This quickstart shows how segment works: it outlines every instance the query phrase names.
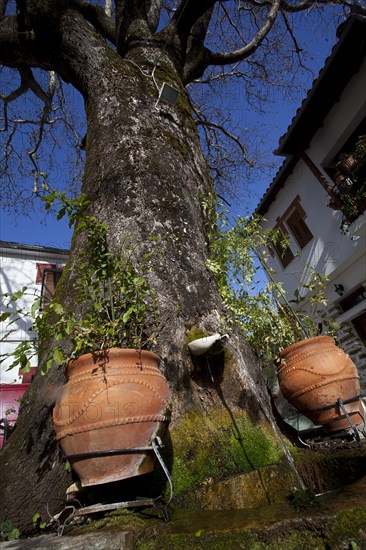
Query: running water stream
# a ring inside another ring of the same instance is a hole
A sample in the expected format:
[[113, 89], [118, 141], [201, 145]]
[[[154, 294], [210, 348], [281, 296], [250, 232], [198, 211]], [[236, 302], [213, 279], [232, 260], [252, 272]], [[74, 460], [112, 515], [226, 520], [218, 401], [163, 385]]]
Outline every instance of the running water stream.
[[273, 418], [271, 413], [268, 409], [268, 406], [263, 397], [258, 389], [254, 380], [246, 365], [245, 360], [239, 348], [239, 346], [235, 347], [228, 337], [227, 339], [223, 341], [223, 346], [231, 353], [232, 353], [239, 365], [240, 369], [240, 373], [243, 379], [249, 386], [251, 390], [257, 397], [264, 413], [274, 433], [276, 440], [282, 449], [289, 464], [295, 475], [301, 489], [305, 490], [306, 487], [297, 469], [293, 458], [282, 438], [278, 428]]

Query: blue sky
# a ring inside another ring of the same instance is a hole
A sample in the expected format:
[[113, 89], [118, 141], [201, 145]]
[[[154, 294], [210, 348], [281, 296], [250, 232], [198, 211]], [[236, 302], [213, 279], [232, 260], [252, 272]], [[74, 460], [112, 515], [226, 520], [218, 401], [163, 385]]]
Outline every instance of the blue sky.
[[46, 246], [51, 247], [68, 249], [70, 246], [72, 232], [69, 228], [66, 220], [62, 220], [58, 221], [50, 216], [45, 217], [38, 213], [34, 213], [33, 217], [27, 217], [19, 215], [10, 215], [2, 210], [0, 222], [0, 240], [15, 242], [24, 244]]
[[[250, 111], [240, 102], [240, 91], [228, 95], [233, 110], [238, 119], [238, 124], [250, 127], [256, 127], [259, 134], [262, 134], [268, 154], [268, 160], [276, 164], [269, 170], [256, 172], [255, 181], [245, 193], [240, 201], [233, 202], [233, 214], [249, 214], [255, 207], [271, 181], [283, 160], [270, 154], [277, 147], [280, 136], [285, 132], [297, 110], [328, 55], [335, 40], [334, 30], [330, 41], [318, 28], [318, 33], [314, 28], [314, 34], [308, 42], [306, 47], [310, 50], [312, 74], [304, 72], [302, 78], [302, 92], [292, 101], [286, 100], [280, 90], [271, 94], [270, 99], [266, 106], [266, 114], [260, 114], [254, 111]], [[45, 215], [41, 212], [34, 211], [30, 217], [19, 214], [9, 214], [2, 209], [0, 217], [0, 240], [16, 242], [26, 244], [48, 246], [59, 248], [69, 248], [72, 234], [65, 219], [57, 221], [50, 215]]]

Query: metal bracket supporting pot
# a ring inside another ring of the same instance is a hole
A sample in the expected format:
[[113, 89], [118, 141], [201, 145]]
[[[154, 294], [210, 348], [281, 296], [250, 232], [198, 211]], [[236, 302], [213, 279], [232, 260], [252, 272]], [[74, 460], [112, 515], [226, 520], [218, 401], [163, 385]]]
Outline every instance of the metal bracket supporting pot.
[[[338, 397], [337, 402], [340, 408], [347, 419], [353, 432], [356, 441], [360, 442], [360, 436], [357, 428], [346, 409], [343, 402], [340, 398], [339, 399]], [[364, 420], [364, 427], [365, 425], [365, 418]], [[366, 434], [363, 431], [364, 435]]]
[[[66, 459], [86, 458], [90, 458], [123, 454], [145, 453], [143, 452], [153, 451], [160, 464], [169, 483], [170, 494], [167, 502], [162, 501], [162, 496], [155, 498], [139, 498], [133, 500], [122, 502], [103, 504], [97, 504], [85, 507], [78, 508], [73, 505], [68, 505], [56, 516], [49, 515], [51, 519], [51, 523], [56, 522], [58, 525], [58, 536], [62, 535], [65, 527], [73, 518], [87, 515], [99, 512], [104, 512], [121, 509], [144, 507], [153, 507], [161, 511], [165, 522], [170, 521], [169, 505], [173, 499], [174, 493], [173, 481], [167, 467], [164, 462], [159, 450], [164, 447], [160, 437], [156, 436], [152, 441], [151, 446], [140, 447], [136, 448], [126, 448], [97, 451], [66, 455]], [[47, 511], [48, 509], [48, 501], [47, 503]]]
[[[366, 407], [362, 399], [360, 401], [363, 411], [362, 417], [363, 419], [363, 427], [360, 425], [356, 426], [347, 410], [346, 409], [345, 405], [359, 399], [359, 396], [344, 401], [339, 397], [336, 402], [318, 409], [316, 410], [326, 410], [332, 408], [337, 405], [344, 415], [339, 418], [346, 418], [349, 424], [350, 429], [353, 438], [357, 441], [360, 446], [361, 441], [360, 434], [362, 434], [366, 439]], [[300, 442], [306, 447], [310, 448], [310, 446], [300, 438], [299, 428], [297, 428], [297, 436]], [[342, 429], [342, 434], [344, 434], [346, 430]], [[335, 422], [333, 418], [331, 422]], [[326, 424], [323, 425], [326, 426]]]

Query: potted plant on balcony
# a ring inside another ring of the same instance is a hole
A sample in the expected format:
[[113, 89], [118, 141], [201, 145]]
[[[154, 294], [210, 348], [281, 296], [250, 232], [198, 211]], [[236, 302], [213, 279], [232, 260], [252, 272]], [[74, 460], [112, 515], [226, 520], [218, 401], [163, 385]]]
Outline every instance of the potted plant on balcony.
[[[159, 369], [159, 356], [143, 348], [152, 343], [155, 336], [147, 336], [147, 329], [151, 330], [153, 319], [147, 312], [154, 309], [154, 295], [146, 280], [146, 274], [149, 264], [149, 256], [145, 256], [137, 268], [134, 263], [134, 247], [124, 244], [119, 253], [110, 253], [107, 240], [107, 226], [86, 213], [89, 205], [84, 196], [75, 200], [66, 198], [65, 194], [55, 192], [44, 198], [47, 208], [59, 204], [58, 218], [68, 213], [71, 225], [77, 222], [77, 232], [85, 235], [85, 250], [74, 269], [76, 273], [72, 302], [63, 305], [57, 301], [57, 294], [40, 315], [35, 304], [32, 310], [34, 331], [38, 334], [39, 346], [28, 344], [16, 350], [14, 363], [26, 369], [29, 365], [29, 355], [39, 351], [43, 361], [43, 374], [54, 365], [66, 365], [67, 382], [59, 394], [53, 414], [56, 436], [84, 486], [100, 484], [149, 472], [153, 467], [153, 453], [138, 451], [122, 455], [81, 457], [87, 453], [101, 453], [113, 449], [146, 447], [170, 419], [167, 411], [169, 396], [168, 384]], [[48, 351], [53, 340], [52, 353]]]
[[344, 216], [342, 223], [342, 228], [346, 225], [355, 220], [366, 208], [366, 135], [359, 135], [352, 150], [342, 154], [338, 159], [336, 166], [337, 170], [334, 177], [338, 191], [337, 195], [339, 200], [339, 204], [338, 208], [340, 207]]

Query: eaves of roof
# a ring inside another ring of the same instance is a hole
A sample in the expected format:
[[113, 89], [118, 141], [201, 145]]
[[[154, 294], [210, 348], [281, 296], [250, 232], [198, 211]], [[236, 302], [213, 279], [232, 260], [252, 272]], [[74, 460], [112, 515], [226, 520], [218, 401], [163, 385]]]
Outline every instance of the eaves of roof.
[[21, 251], [38, 252], [44, 254], [55, 254], [68, 256], [70, 251], [67, 249], [53, 247], [49, 247], [37, 245], [30, 245], [13, 242], [4, 241], [0, 240], [0, 250], [4, 250], [7, 249]]
[[286, 159], [278, 171], [275, 177], [263, 196], [254, 213], [263, 216], [268, 210], [270, 205], [275, 199], [278, 192], [282, 189], [287, 178], [288, 178], [297, 162], [298, 158], [297, 156], [293, 156]]
[[307, 148], [312, 138], [335, 103], [339, 98], [343, 90], [353, 75], [357, 73], [366, 53], [366, 16], [358, 14], [350, 17], [343, 29], [339, 40], [334, 47], [318, 77], [314, 82], [312, 87], [292, 121], [287, 131], [280, 139], [278, 148], [274, 153], [280, 155], [286, 155], [294, 154]]
[[312, 138], [335, 103], [352, 76], [358, 71], [366, 52], [366, 15], [357, 14], [352, 16], [338, 28], [341, 32], [339, 39], [302, 104], [292, 121], [287, 131], [280, 139], [278, 148], [274, 153], [287, 157], [256, 208], [255, 213], [263, 216], [267, 211], [270, 205], [275, 199], [277, 194], [284, 184], [286, 179], [292, 171], [298, 159], [299, 153], [307, 148]]

